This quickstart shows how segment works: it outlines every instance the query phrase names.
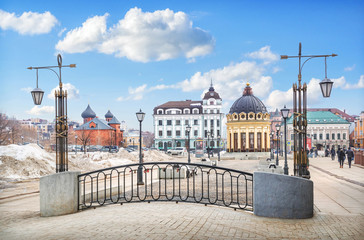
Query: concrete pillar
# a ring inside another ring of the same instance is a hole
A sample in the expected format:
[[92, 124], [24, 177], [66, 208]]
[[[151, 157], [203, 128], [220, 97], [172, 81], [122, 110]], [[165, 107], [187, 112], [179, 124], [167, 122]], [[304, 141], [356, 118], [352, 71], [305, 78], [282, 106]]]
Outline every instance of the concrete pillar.
[[78, 176], [81, 172], [72, 172], [62, 172], [46, 176], [40, 178], [40, 212], [41, 216], [55, 216], [69, 214], [74, 213], [78, 211]]

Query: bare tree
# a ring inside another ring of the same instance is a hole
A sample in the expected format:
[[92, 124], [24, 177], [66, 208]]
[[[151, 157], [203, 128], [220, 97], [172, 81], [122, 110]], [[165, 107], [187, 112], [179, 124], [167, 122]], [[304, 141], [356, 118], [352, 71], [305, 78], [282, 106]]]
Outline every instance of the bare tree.
[[93, 138], [93, 133], [92, 131], [81, 129], [83, 130], [81, 130], [76, 133], [78, 137], [78, 139], [81, 143], [82, 146], [83, 144], [84, 153], [86, 153], [86, 146], [90, 143], [92, 136]]
[[16, 119], [8, 119], [5, 114], [0, 114], [0, 145], [10, 144], [14, 144], [15, 142], [19, 142], [20, 138], [21, 129], [20, 124]]

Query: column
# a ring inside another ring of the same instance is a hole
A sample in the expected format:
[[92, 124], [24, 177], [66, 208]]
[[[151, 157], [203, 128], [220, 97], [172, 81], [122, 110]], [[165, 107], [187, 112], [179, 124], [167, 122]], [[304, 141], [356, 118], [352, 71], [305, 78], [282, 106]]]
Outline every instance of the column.
[[240, 128], [238, 128], [237, 134], [238, 132], [238, 137], [237, 141], [238, 139], [238, 145], [237, 143], [238, 148], [238, 152], [241, 152], [241, 132], [242, 132]]

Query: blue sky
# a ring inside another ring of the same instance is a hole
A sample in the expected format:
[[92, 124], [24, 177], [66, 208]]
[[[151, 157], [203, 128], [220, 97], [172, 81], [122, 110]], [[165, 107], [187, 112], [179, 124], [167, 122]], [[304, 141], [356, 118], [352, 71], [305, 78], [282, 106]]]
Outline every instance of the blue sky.
[[77, 63], [77, 68], [63, 68], [61, 79], [70, 93], [68, 113], [70, 120], [82, 122], [81, 113], [89, 104], [101, 119], [109, 109], [120, 121], [125, 120], [129, 127], [138, 128], [135, 112], [141, 109], [147, 114], [143, 125], [145, 130], [153, 130], [152, 112], [154, 107], [172, 100], [200, 100], [203, 92], [207, 91], [212, 78], [216, 90], [223, 99], [225, 114], [241, 94], [246, 82], [250, 82], [255, 95], [262, 99], [268, 109], [282, 108], [284, 104], [292, 107], [291, 86], [297, 81], [298, 59], [280, 60], [278, 55], [298, 55], [298, 43], [302, 41], [302, 51], [304, 55], [337, 53], [338, 57], [327, 59], [328, 77], [335, 82], [331, 97], [325, 100], [320, 93], [318, 82], [325, 78], [324, 59], [311, 59], [303, 68], [303, 81], [308, 84], [309, 107], [335, 107], [357, 116], [364, 108], [364, 1], [123, 1], [21, 1], [4, 1], [0, 2], [0, 112], [21, 119], [36, 117], [52, 120], [54, 115], [54, 99], [51, 92], [58, 84], [56, 76], [51, 71], [39, 70], [39, 87], [45, 91], [42, 106], [34, 107], [29, 90], [35, 88], [36, 72], [26, 69], [30, 66], [48, 66], [57, 64], [56, 55], [61, 52], [64, 64]]

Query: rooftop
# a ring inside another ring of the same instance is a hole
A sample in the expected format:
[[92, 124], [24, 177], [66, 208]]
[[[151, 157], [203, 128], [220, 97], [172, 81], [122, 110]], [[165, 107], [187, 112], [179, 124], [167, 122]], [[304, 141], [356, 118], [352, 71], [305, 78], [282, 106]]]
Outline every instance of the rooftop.
[[[349, 124], [351, 123], [347, 120], [342, 119], [341, 117], [329, 111], [308, 111], [307, 114], [307, 118], [308, 124]], [[293, 118], [292, 116], [287, 120], [287, 124], [292, 124], [292, 120]]]

